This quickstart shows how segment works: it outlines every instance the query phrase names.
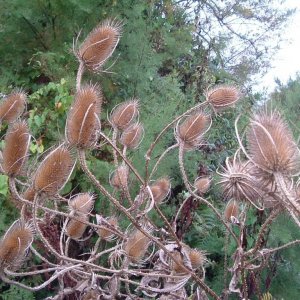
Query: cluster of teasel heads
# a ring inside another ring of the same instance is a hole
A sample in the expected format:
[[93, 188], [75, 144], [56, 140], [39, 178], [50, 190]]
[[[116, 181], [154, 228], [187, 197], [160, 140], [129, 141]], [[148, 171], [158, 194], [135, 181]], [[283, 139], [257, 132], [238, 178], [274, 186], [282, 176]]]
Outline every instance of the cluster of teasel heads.
[[[84, 71], [99, 72], [116, 47], [121, 35], [121, 24], [114, 21], [105, 21], [95, 28], [79, 46], [75, 42], [74, 51], [79, 61], [76, 90], [73, 103], [67, 116], [65, 131], [65, 141], [56, 147], [49, 150], [32, 175], [28, 176], [26, 167], [31, 136], [27, 124], [21, 117], [26, 105], [26, 94], [22, 91], [17, 91], [7, 96], [0, 104], [0, 121], [8, 124], [1, 159], [1, 172], [8, 176], [11, 195], [21, 210], [20, 218], [9, 228], [0, 241], [0, 274], [3, 281], [34, 291], [44, 288], [56, 279], [60, 282], [57, 300], [73, 294], [82, 299], [134, 299], [142, 296], [163, 299], [185, 299], [192, 295], [197, 299], [206, 299], [206, 294], [216, 299], [220, 298], [205, 283], [205, 265], [207, 261], [205, 251], [191, 248], [176, 236], [176, 224], [186, 203], [181, 203], [173, 220], [167, 220], [160, 209], [161, 204], [169, 198], [171, 187], [170, 177], [153, 178], [161, 160], [173, 149], [179, 148], [179, 165], [186, 188], [193, 197], [212, 208], [234, 238], [239, 242], [232, 230], [230, 223], [239, 223], [240, 207], [248, 203], [258, 208], [286, 209], [298, 224], [299, 206], [297, 186], [292, 179], [299, 170], [299, 152], [287, 127], [277, 112], [253, 114], [246, 134], [247, 147], [239, 137], [240, 149], [231, 161], [228, 157], [220, 175], [225, 199], [229, 200], [223, 216], [203, 196], [210, 189], [211, 177], [199, 177], [191, 184], [184, 169], [184, 153], [198, 148], [203, 144], [205, 135], [212, 125], [212, 116], [234, 105], [240, 99], [240, 93], [235, 86], [218, 86], [206, 92], [206, 100], [175, 119], [162, 130], [145, 155], [145, 179], [139, 174], [127, 156], [127, 152], [137, 148], [143, 137], [144, 129], [139, 120], [139, 99], [131, 99], [119, 104], [112, 110], [109, 119], [112, 129], [112, 138], [108, 137], [101, 129], [102, 92], [98, 85], [80, 84]], [[106, 141], [112, 148], [115, 169], [108, 178], [112, 191], [106, 189], [89, 170], [85, 158], [85, 153], [101, 146], [99, 139]], [[77, 161], [83, 171], [95, 187], [109, 202], [111, 214], [105, 216], [95, 209], [98, 195], [84, 192], [65, 198], [60, 193], [70, 176]], [[150, 171], [151, 154], [161, 135], [173, 126], [176, 143], [161, 154]], [[11, 277], [28, 276], [45, 273], [48, 279], [39, 286], [27, 286]], [[29, 265], [28, 270], [19, 272], [21, 262], [30, 255], [36, 255], [46, 268]], [[136, 195], [130, 190], [130, 178], [134, 176], [140, 187]], [[236, 279], [241, 271], [233, 268], [232, 292], [237, 290]], [[165, 225], [159, 227], [156, 223], [157, 216]], [[156, 210], [156, 216], [153, 220], [148, 212]], [[59, 224], [59, 230], [49, 230], [52, 226]], [[189, 288], [191, 282], [197, 283]]]

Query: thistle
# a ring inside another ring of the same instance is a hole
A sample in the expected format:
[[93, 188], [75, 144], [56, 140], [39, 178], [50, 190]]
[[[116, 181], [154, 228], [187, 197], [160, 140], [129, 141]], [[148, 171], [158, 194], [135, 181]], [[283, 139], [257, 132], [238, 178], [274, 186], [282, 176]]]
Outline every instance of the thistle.
[[115, 170], [110, 178], [110, 185], [114, 188], [121, 190], [126, 188], [128, 184], [129, 170], [128, 166], [122, 164]]
[[134, 149], [137, 148], [140, 143], [144, 132], [144, 128], [143, 127], [140, 123], [136, 123], [136, 124], [131, 125], [127, 128], [126, 128], [122, 134], [120, 139], [120, 143], [124, 146], [130, 149]]
[[80, 214], [81, 215], [75, 214], [75, 217], [81, 220], [81, 221], [74, 219], [70, 219], [66, 227], [66, 234], [71, 238], [75, 240], [77, 240], [81, 239], [87, 227], [87, 224], [83, 223], [88, 221], [88, 215], [84, 215]]
[[69, 203], [68, 203], [71, 210], [76, 212], [78, 213], [89, 214], [93, 208], [95, 200], [95, 196], [89, 193], [81, 193], [79, 194], [78, 194], [69, 200]]
[[155, 181], [150, 187], [153, 198], [156, 203], [159, 204], [170, 194], [171, 186], [171, 184], [169, 178], [165, 177], [164, 177]]
[[[110, 227], [103, 222], [98, 222], [97, 221], [98, 225], [104, 226], [103, 227], [97, 230], [97, 232], [100, 238], [106, 241], [111, 241], [115, 236], [113, 232], [107, 229]], [[118, 221], [117, 217], [112, 216], [112, 217], [107, 218], [107, 220], [106, 220], [109, 225], [116, 228], [117, 226], [118, 228]]]
[[234, 223], [238, 223], [239, 209], [239, 205], [237, 201], [233, 199], [228, 202], [224, 211], [224, 217], [227, 222]]
[[203, 195], [204, 194], [209, 190], [211, 183], [210, 177], [206, 176], [204, 177], [197, 178], [194, 184], [194, 186], [199, 194]]

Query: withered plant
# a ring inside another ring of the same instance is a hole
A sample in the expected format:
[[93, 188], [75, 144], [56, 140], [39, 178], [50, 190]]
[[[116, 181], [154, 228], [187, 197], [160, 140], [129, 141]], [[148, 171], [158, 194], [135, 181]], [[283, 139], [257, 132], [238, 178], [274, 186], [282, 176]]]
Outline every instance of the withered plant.
[[[74, 51], [79, 63], [74, 101], [68, 113], [65, 130], [65, 140], [48, 151], [34, 171], [26, 174], [30, 136], [26, 122], [21, 118], [26, 104], [26, 96], [22, 91], [14, 92], [5, 98], [0, 105], [0, 120], [8, 124], [1, 161], [1, 172], [8, 176], [11, 196], [20, 209], [20, 216], [5, 233], [0, 242], [0, 276], [3, 281], [31, 291], [39, 291], [56, 281], [56, 295], [47, 299], [228, 299], [231, 294], [237, 294], [240, 299], [249, 299], [248, 277], [255, 278], [264, 267], [272, 253], [300, 242], [295, 240], [276, 248], [268, 249], [264, 239], [269, 226], [280, 213], [285, 212], [300, 226], [299, 216], [300, 212], [299, 190], [297, 182], [300, 160], [299, 150], [285, 122], [277, 111], [253, 113], [246, 131], [239, 133], [238, 118], [235, 125], [239, 146], [233, 158], [228, 157], [217, 172], [225, 201], [224, 213], [204, 196], [210, 189], [214, 174], [192, 178], [187, 175], [184, 162], [186, 151], [200, 150], [214, 121], [215, 115], [233, 106], [242, 96], [237, 87], [224, 85], [215, 87], [205, 93], [206, 99], [179, 116], [161, 130], [146, 152], [144, 161], [131, 160], [146, 130], [139, 119], [139, 109], [141, 105], [138, 99], [132, 98], [116, 106], [109, 115], [110, 132], [104, 131], [101, 126], [102, 94], [100, 86], [81, 82], [85, 72], [105, 72], [103, 66], [115, 50], [121, 35], [121, 23], [107, 20], [96, 27], [78, 47], [78, 40], [74, 44]], [[208, 286], [206, 279], [206, 269], [210, 255], [203, 249], [194, 249], [184, 242], [178, 231], [178, 224], [183, 224], [182, 214], [193, 205], [207, 206], [217, 218], [224, 228], [225, 237], [235, 242], [235, 251], [232, 257], [225, 260], [225, 276], [223, 293], [219, 295]], [[178, 205], [176, 213], [168, 219], [161, 206], [171, 198], [172, 174], [157, 178], [155, 174], [161, 162], [172, 151], [178, 151], [178, 164], [188, 197]], [[114, 170], [107, 179], [112, 188], [108, 188], [91, 172], [85, 157], [102, 148], [103, 144], [111, 148]], [[76, 194], [66, 196], [61, 193], [75, 167], [83, 172], [98, 192], [80, 191]], [[261, 227], [254, 245], [250, 247], [245, 243], [246, 235], [245, 224], [250, 207], [266, 213], [267, 217]], [[154, 158], [153, 153], [162, 136], [173, 129], [175, 143]], [[45, 280], [38, 286], [28, 286], [18, 279], [38, 275]], [[110, 209], [110, 216], [97, 209], [100, 194]], [[145, 164], [145, 174], [141, 174], [136, 170], [135, 164]], [[258, 283], [255, 289], [257, 297], [262, 297]]]

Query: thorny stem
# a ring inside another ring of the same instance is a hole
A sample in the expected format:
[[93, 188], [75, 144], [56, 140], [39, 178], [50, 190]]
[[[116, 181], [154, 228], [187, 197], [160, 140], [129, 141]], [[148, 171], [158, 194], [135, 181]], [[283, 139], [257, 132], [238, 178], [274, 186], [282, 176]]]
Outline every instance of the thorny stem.
[[82, 62], [80, 62], [79, 67], [77, 72], [76, 83], [76, 91], [78, 92], [80, 90], [81, 86], [81, 82], [82, 76], [84, 72], [84, 63]]

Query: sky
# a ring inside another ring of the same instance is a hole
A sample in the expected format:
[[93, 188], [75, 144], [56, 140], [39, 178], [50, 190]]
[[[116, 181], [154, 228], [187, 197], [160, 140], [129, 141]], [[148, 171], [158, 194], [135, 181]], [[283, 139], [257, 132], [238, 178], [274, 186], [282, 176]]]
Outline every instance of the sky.
[[282, 83], [286, 83], [290, 77], [295, 78], [296, 71], [300, 71], [300, 57], [299, 59], [300, 51], [300, 0], [286, 0], [285, 6], [293, 8], [298, 8], [285, 30], [285, 38], [288, 40], [282, 44], [281, 48], [278, 52], [274, 57], [272, 61], [272, 67], [269, 71], [261, 80], [260, 88], [266, 88], [267, 92], [271, 92], [275, 87], [276, 85], [274, 81], [275, 77], [279, 78]]

